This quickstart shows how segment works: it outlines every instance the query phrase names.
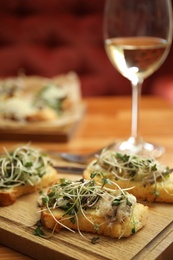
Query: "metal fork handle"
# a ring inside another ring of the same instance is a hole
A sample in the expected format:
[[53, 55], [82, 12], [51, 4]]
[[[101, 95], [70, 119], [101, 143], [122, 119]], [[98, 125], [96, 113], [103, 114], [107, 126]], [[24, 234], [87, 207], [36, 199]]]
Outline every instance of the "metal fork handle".
[[114, 144], [115, 146], [115, 141], [114, 143], [110, 143], [110, 144], [102, 148], [88, 154], [73, 154], [64, 152], [60, 152], [50, 151], [48, 152], [63, 159], [67, 161], [82, 163], [86, 163], [88, 159], [95, 157], [95, 156], [100, 154], [104, 148], [107, 149], [111, 148]]
[[54, 165], [56, 166], [53, 166], [57, 171], [67, 173], [79, 174], [83, 174], [83, 171], [87, 168], [85, 167], [81, 167], [83, 166], [77, 167], [79, 166], [75, 167], [77, 166], [60, 166]]

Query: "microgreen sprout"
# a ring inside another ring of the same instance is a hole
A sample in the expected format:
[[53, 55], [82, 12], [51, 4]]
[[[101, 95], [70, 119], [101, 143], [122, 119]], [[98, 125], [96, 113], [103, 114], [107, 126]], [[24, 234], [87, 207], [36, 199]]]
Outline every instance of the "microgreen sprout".
[[21, 185], [27, 184], [31, 185], [35, 185], [39, 183], [42, 177], [46, 172], [47, 166], [51, 163], [49, 159], [43, 154], [38, 150], [30, 147], [29, 145], [25, 145], [18, 147], [12, 151], [10, 152], [9, 152], [4, 148], [5, 153], [0, 156], [0, 188], [8, 188]]
[[35, 236], [44, 237], [45, 234], [44, 233], [41, 227], [42, 227], [41, 223], [42, 222], [38, 221], [37, 220], [36, 227], [33, 232], [33, 233]]
[[58, 85], [52, 84], [52, 83], [45, 86], [40, 90], [35, 98], [34, 103], [35, 106], [38, 107], [48, 107], [54, 110], [58, 113], [62, 112], [63, 110], [63, 101], [67, 98], [67, 94], [65, 89]]
[[119, 180], [126, 181], [132, 180], [142, 182], [143, 186], [155, 184], [154, 192], [158, 197], [159, 193], [157, 191], [156, 183], [159, 182], [164, 181], [169, 177], [171, 172], [168, 166], [163, 165], [154, 159], [152, 158], [144, 157], [137, 155], [123, 154], [109, 150], [103, 150], [98, 159], [91, 162], [88, 168], [91, 174], [90, 176], [93, 180], [97, 176], [99, 176], [104, 184], [109, 181], [107, 181], [111, 173], [114, 177], [115, 181]]
[[[97, 184], [94, 180], [86, 180], [82, 179], [78, 181], [73, 181], [69, 180], [61, 179], [59, 183], [54, 184], [49, 190], [47, 194], [41, 195], [42, 203], [42, 211], [47, 210], [51, 215], [55, 221], [57, 223], [61, 226], [66, 228], [72, 231], [72, 230], [62, 224], [62, 219], [68, 219], [74, 224], [76, 224], [79, 234], [83, 236], [80, 230], [79, 215], [82, 215], [89, 223], [93, 225], [93, 233], [99, 233], [99, 227], [105, 222], [116, 222], [121, 223], [127, 218], [131, 219], [133, 212], [133, 208], [136, 202], [136, 198], [128, 193], [125, 189], [121, 189], [117, 184], [109, 181], [111, 185], [116, 185], [116, 189], [112, 189], [105, 186], [107, 182], [106, 180], [102, 185]], [[104, 222], [100, 224], [94, 222], [92, 218], [88, 217], [88, 213], [92, 209], [96, 210], [99, 215], [104, 218]], [[60, 209], [64, 211], [63, 215], [61, 220], [56, 219], [54, 215], [54, 209]], [[92, 244], [98, 242], [98, 236], [91, 239]]]

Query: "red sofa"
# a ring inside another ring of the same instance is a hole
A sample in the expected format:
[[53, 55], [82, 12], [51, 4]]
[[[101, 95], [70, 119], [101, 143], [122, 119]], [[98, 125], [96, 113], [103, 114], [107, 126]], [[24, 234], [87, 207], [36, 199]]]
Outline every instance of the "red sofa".
[[[7, 0], [0, 2], [0, 77], [12, 76], [17, 74], [22, 68], [27, 75], [39, 75], [49, 77], [73, 70], [80, 76], [83, 96], [106, 95], [124, 95], [131, 94], [131, 89], [129, 81], [120, 75], [114, 68], [110, 62], [106, 54], [103, 43], [102, 29], [103, 21], [103, 12], [105, 0], [95, 0], [91, 1], [81, 0]], [[170, 89], [171, 82], [173, 82], [172, 76], [173, 59], [173, 49], [171, 49], [169, 56], [161, 68], [144, 82], [143, 91], [144, 94], [155, 94], [167, 96], [167, 88]]]

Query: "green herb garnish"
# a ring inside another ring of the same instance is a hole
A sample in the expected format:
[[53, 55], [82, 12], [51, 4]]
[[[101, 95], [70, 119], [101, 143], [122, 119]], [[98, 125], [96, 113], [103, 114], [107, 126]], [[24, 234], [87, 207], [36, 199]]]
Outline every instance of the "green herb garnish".
[[[78, 181], [73, 181], [69, 180], [61, 179], [59, 183], [55, 184], [51, 187], [46, 195], [41, 195], [42, 202], [42, 206], [43, 210], [47, 209], [53, 217], [55, 209], [60, 209], [64, 211], [60, 220], [56, 219], [56, 215], [54, 219], [58, 224], [63, 226], [72, 231], [71, 229], [65, 226], [61, 222], [62, 219], [68, 219], [77, 226], [78, 230], [81, 235], [80, 226], [78, 216], [81, 215], [86, 218], [89, 223], [93, 225], [93, 231], [99, 232], [99, 227], [102, 223], [98, 224], [88, 217], [87, 212], [90, 214], [90, 210], [93, 209], [102, 217], [103, 217], [104, 221], [122, 223], [128, 217], [130, 222], [130, 220], [133, 212], [133, 208], [136, 202], [135, 196], [129, 194], [124, 190], [117, 186], [117, 189], [112, 189], [105, 187], [106, 183], [109, 183], [113, 185], [113, 183], [105, 179], [102, 185], [98, 185], [94, 180], [86, 180], [82, 179]], [[97, 242], [98, 238], [94, 238], [90, 241], [93, 243]], [[120, 206], [120, 214], [118, 214], [119, 210]]]
[[91, 239], [91, 243], [94, 244], [96, 244], [100, 238], [101, 237], [92, 237]]
[[41, 230], [41, 226], [42, 226], [40, 221], [39, 220], [36, 224], [36, 228], [34, 229], [33, 233], [35, 236], [44, 237], [44, 233], [42, 229]]
[[50, 160], [38, 150], [30, 147], [29, 145], [26, 145], [18, 147], [11, 152], [9, 152], [5, 149], [4, 148], [5, 152], [4, 154], [0, 156], [0, 188], [8, 188], [12, 187], [26, 184], [33, 185], [37, 184], [40, 182], [41, 178], [46, 172], [47, 166], [51, 164]]
[[[88, 168], [91, 172], [90, 176], [93, 180], [96, 176], [100, 177], [103, 184], [109, 183], [108, 179], [111, 173], [114, 177], [115, 181], [119, 180], [126, 181], [134, 181], [141, 182], [143, 186], [151, 185], [161, 181], [165, 181], [170, 175], [170, 170], [168, 166], [163, 165], [154, 159], [152, 158], [143, 157], [138, 155], [129, 155], [109, 150], [103, 150], [98, 159], [91, 162]], [[159, 196], [156, 188], [155, 190], [156, 195]]]

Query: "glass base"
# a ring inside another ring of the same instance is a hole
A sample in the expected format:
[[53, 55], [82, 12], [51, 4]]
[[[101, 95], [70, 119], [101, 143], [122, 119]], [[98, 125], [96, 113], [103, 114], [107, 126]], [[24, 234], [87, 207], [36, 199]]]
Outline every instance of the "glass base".
[[137, 140], [135, 138], [131, 137], [128, 140], [124, 141], [118, 141], [113, 148], [113, 150], [118, 151], [125, 153], [132, 154], [137, 154], [151, 157], [156, 158], [160, 157], [165, 151], [164, 147], [151, 143], [146, 142], [142, 139], [141, 138]]

